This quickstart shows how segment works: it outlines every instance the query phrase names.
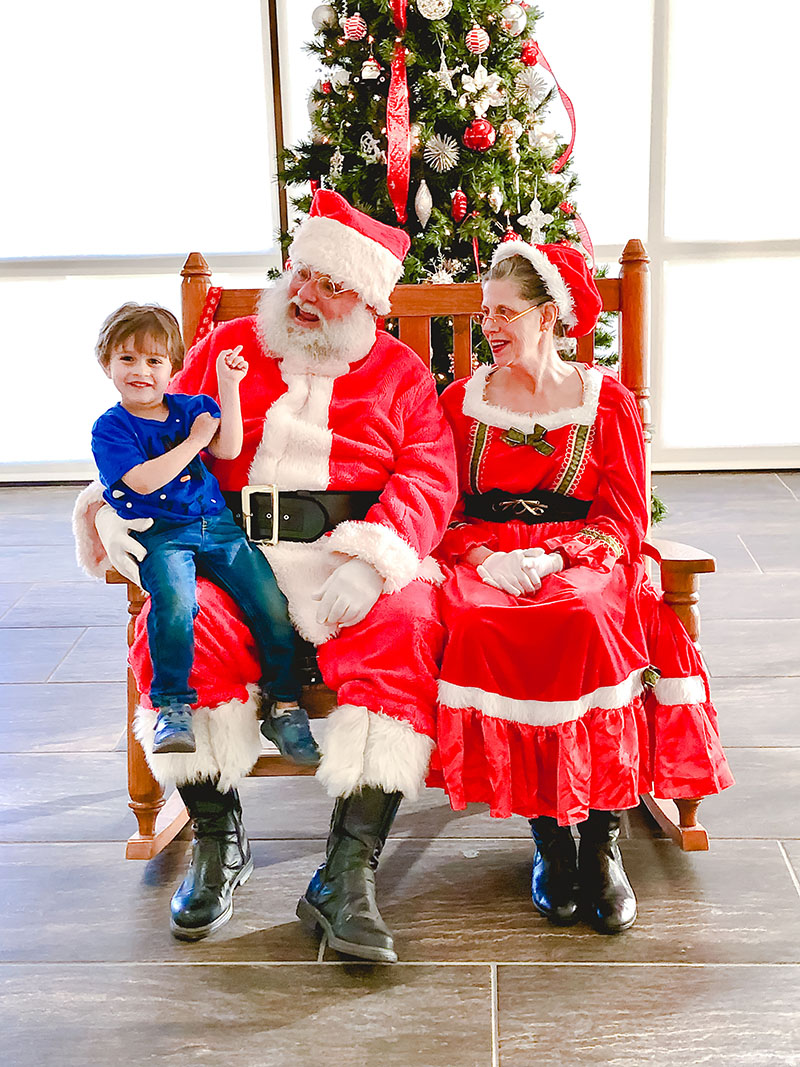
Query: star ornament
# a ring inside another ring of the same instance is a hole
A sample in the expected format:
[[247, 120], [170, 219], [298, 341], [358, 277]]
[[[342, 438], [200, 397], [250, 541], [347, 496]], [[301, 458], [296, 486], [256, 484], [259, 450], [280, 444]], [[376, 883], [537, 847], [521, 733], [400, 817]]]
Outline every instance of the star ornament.
[[430, 70], [426, 73], [439, 83], [443, 91], [448, 92], [454, 97], [458, 94], [453, 82], [453, 77], [463, 67], [459, 66], [452, 68], [448, 68], [444, 52], [442, 49], [440, 66], [437, 71]]
[[456, 140], [448, 135], [434, 134], [425, 145], [424, 152], [425, 161], [440, 174], [453, 168], [458, 161], [460, 152]]
[[553, 222], [553, 216], [544, 212], [541, 203], [535, 196], [530, 203], [528, 213], [518, 218], [519, 223], [526, 228], [530, 228], [531, 232], [530, 244], [538, 244], [543, 242], [544, 235], [544, 231], [549, 223]]
[[459, 107], [465, 107], [470, 97], [474, 97], [471, 103], [476, 118], [483, 118], [490, 107], [498, 106], [505, 100], [501, 77], [496, 74], [490, 74], [480, 61], [473, 75], [462, 75], [462, 85], [463, 91], [459, 101]]

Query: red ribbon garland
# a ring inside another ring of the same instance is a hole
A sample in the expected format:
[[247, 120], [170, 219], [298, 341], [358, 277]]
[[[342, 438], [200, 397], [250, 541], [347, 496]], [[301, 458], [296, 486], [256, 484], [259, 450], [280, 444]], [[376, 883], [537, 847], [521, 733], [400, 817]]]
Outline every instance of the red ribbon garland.
[[591, 257], [593, 270], [596, 269], [595, 253], [592, 241], [585, 223], [581, 216], [576, 213], [573, 220], [579, 237], [582, 244]]
[[570, 119], [571, 125], [571, 137], [568, 147], [556, 161], [552, 169], [552, 173], [558, 173], [566, 163], [572, 153], [576, 136], [576, 124], [574, 107], [571, 100], [561, 87], [539, 45], [535, 42], [535, 63], [540, 63], [550, 74], [553, 78], [563, 105]]
[[[410, 178], [410, 158], [411, 154], [409, 100], [406, 66], [406, 49], [398, 37], [391, 65], [391, 79], [387, 99], [387, 184], [398, 221], [402, 226], [408, 220], [407, 207]], [[392, 0], [392, 12], [396, 29], [400, 35], [405, 34], [407, 0]]]

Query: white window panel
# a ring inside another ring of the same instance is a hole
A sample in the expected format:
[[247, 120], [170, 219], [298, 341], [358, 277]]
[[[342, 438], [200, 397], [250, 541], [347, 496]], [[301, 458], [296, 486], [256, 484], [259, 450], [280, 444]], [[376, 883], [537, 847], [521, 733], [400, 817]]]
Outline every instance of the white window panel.
[[[622, 246], [629, 237], [647, 237], [651, 106], [651, 83], [653, 12], [652, 0], [560, 0], [540, 5], [544, 14], [537, 24], [537, 39], [560, 84], [575, 105], [577, 134], [573, 159], [580, 185], [574, 198], [595, 244]], [[547, 124], [568, 141], [570, 125], [558, 96], [550, 103]]]
[[797, 397], [800, 392], [800, 347], [794, 335], [780, 332], [781, 309], [794, 307], [800, 286], [800, 256], [669, 264], [665, 267], [665, 331], [663, 364], [658, 394], [660, 409], [656, 414], [657, 447], [669, 450], [689, 450], [789, 448], [800, 446], [800, 423], [797, 412]]
[[264, 72], [264, 48], [260, 0], [137, 0], [136, 4], [89, 0], [60, 4], [45, 0], [7, 5], [0, 42], [0, 96], [14, 105], [4, 108], [5, 165], [0, 169], [0, 202], [15, 209], [4, 213], [0, 256], [8, 258], [179, 253], [189, 248], [232, 253], [265, 250], [273, 245], [275, 186]]
[[279, 5], [281, 15], [280, 34], [283, 104], [284, 134], [287, 147], [310, 135], [311, 126], [308, 111], [308, 98], [313, 85], [320, 76], [323, 69], [317, 58], [306, 53], [304, 46], [314, 37], [314, 31], [311, 14], [323, 0], [283, 0]]
[[673, 0], [670, 9], [666, 192], [666, 237], [688, 241], [764, 240], [800, 237], [800, 201], [781, 176], [795, 175], [800, 167], [800, 131], [789, 103], [797, 101], [797, 42], [800, 35], [800, 6], [781, 0], [763, 0], [755, 6], [746, 0]]

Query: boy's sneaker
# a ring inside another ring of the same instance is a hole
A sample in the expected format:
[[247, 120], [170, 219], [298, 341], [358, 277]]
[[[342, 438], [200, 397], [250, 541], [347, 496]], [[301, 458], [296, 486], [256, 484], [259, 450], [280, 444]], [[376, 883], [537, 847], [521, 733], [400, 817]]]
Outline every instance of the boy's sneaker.
[[197, 751], [192, 726], [192, 718], [190, 706], [186, 704], [179, 704], [160, 708], [156, 718], [154, 738], [152, 751], [156, 754], [165, 753], [191, 753]]
[[311, 733], [308, 715], [305, 710], [299, 707], [288, 708], [276, 715], [273, 701], [266, 716], [262, 721], [261, 728], [262, 735], [276, 745], [284, 758], [297, 765], [318, 766], [322, 755]]

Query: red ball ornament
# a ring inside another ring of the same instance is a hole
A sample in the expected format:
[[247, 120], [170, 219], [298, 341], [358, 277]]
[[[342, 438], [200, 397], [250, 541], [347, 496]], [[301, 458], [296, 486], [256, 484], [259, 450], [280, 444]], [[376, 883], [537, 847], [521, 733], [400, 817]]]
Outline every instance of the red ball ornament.
[[501, 243], [506, 243], [512, 241], [516, 241], [521, 240], [520, 235], [509, 226], [505, 230], [505, 231], [501, 240]]
[[467, 211], [467, 198], [462, 189], [460, 187], [452, 193], [451, 213], [452, 217], [456, 223], [460, 223], [465, 218]]
[[496, 131], [488, 120], [481, 118], [475, 118], [467, 128], [463, 136], [463, 142], [467, 148], [477, 151], [485, 151], [492, 147], [496, 139]]
[[536, 41], [531, 38], [522, 42], [521, 55], [520, 57], [523, 64], [527, 66], [533, 66], [537, 64], [539, 55], [539, 47]]
[[489, 34], [481, 27], [475, 23], [472, 28], [468, 33], [466, 37], [466, 45], [469, 51], [476, 55], [482, 54], [489, 48], [490, 42]]
[[357, 41], [363, 39], [367, 32], [367, 25], [359, 11], [355, 14], [346, 18], [343, 25], [345, 38], [350, 41]]
[[332, 91], [332, 83], [329, 81], [325, 81], [320, 84], [320, 91], [324, 94], [329, 96]]

